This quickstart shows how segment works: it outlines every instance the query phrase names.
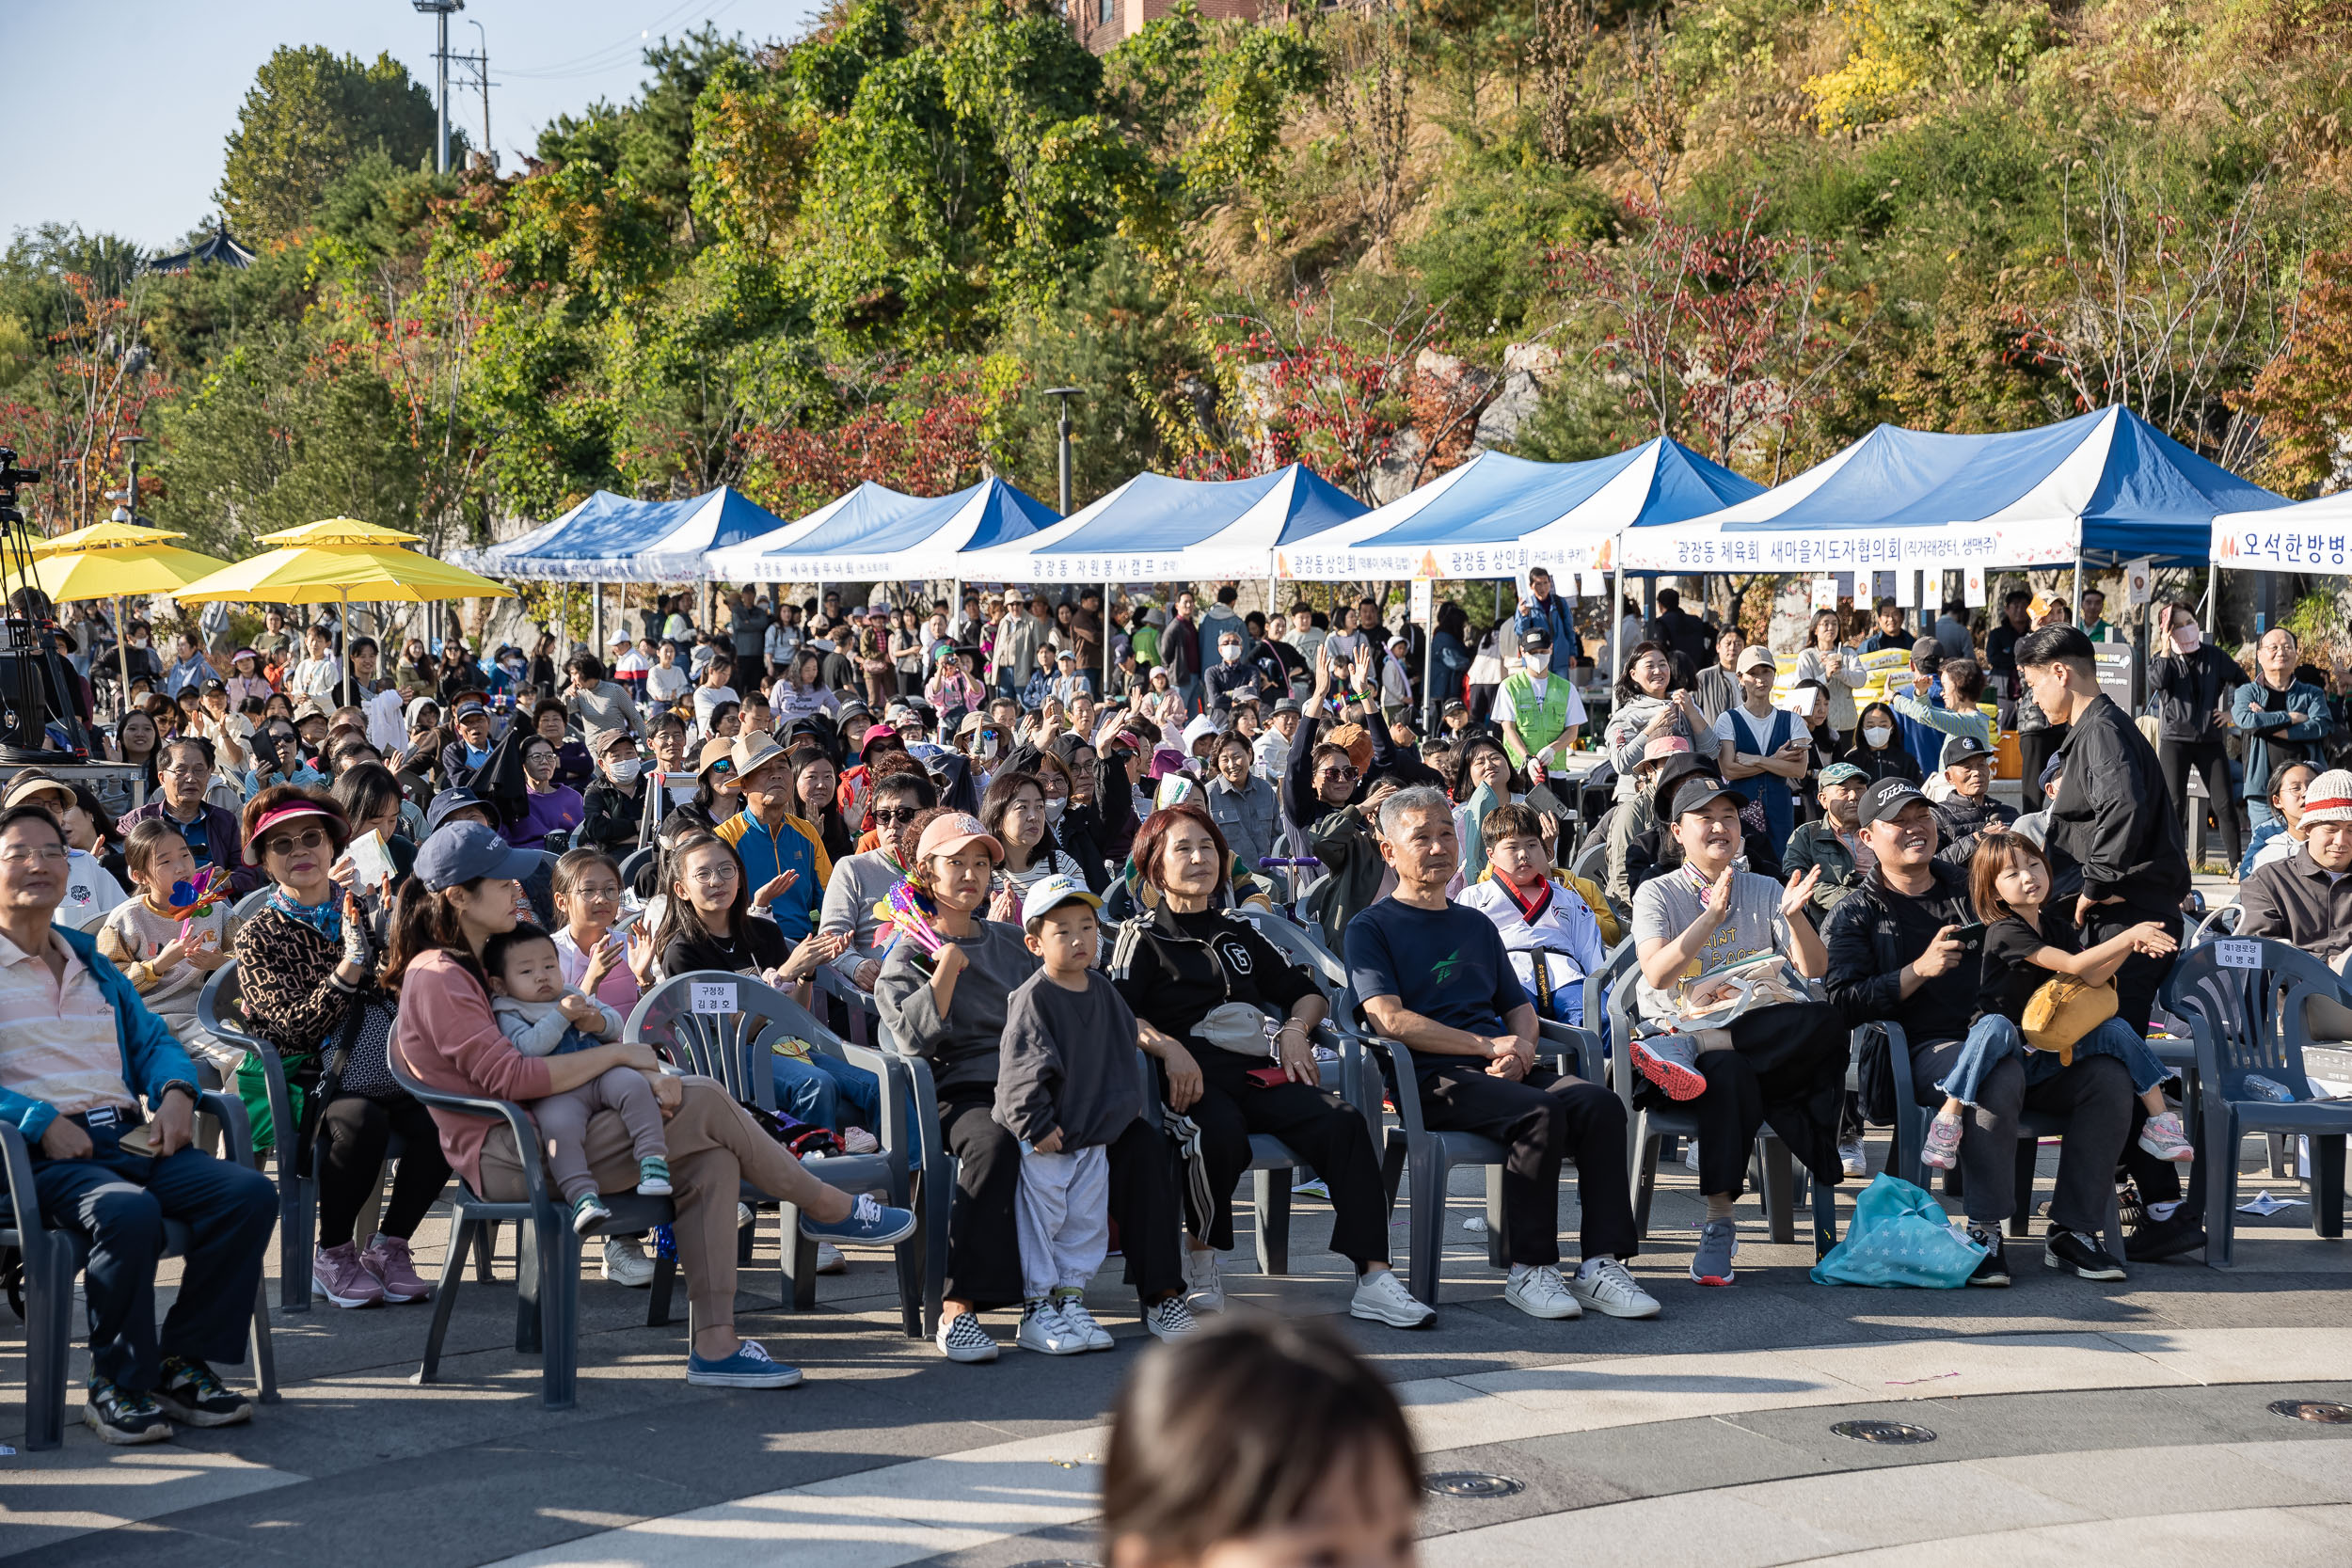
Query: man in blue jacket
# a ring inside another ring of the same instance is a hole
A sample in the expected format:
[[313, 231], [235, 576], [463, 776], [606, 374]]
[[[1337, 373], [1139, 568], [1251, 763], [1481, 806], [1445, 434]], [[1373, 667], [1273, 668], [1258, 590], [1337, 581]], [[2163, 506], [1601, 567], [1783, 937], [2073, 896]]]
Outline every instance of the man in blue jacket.
[[1532, 627], [1541, 626], [1549, 634], [1551, 673], [1574, 678], [1575, 662], [1582, 647], [1575, 626], [1573, 606], [1553, 592], [1553, 577], [1545, 567], [1532, 567], [1528, 575], [1530, 596], [1518, 607], [1517, 630], [1523, 640]]
[[2282, 626], [2266, 631], [2256, 647], [2258, 679], [2237, 686], [2230, 700], [2231, 720], [2244, 736], [2242, 793], [2252, 827], [2259, 829], [2274, 816], [2268, 800], [2272, 772], [2294, 761], [2309, 761], [2324, 768], [2326, 765], [2319, 743], [2328, 732], [2327, 695], [2317, 687], [2293, 678], [2300, 649], [2296, 634]]
[[[210, 1362], [241, 1362], [278, 1199], [264, 1177], [193, 1148], [197, 1070], [189, 1056], [88, 936], [50, 923], [66, 888], [67, 847], [61, 828], [44, 807], [26, 805], [0, 811], [0, 1117], [21, 1133], [31, 1156], [33, 1196], [44, 1228], [76, 1233], [87, 1248], [85, 1291], [92, 1364], [82, 1420], [108, 1444], [157, 1443], [172, 1435], [171, 1422], [212, 1428], [250, 1419], [251, 1402], [221, 1385]], [[167, 1218], [184, 1223], [191, 1237], [176, 1298], [158, 1333], [154, 1281]]]

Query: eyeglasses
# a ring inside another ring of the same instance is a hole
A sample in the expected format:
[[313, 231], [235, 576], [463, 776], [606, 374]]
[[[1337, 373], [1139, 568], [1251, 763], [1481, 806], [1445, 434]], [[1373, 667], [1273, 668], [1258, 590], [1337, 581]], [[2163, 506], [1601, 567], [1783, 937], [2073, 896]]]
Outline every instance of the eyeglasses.
[[1335, 764], [1327, 768], [1322, 776], [1337, 780], [1354, 779], [1359, 776], [1358, 769], [1351, 766]]
[[0, 862], [14, 864], [29, 863], [61, 865], [68, 862], [69, 852], [64, 846], [33, 845], [15, 845], [0, 850]]
[[159, 773], [183, 777], [208, 777], [212, 770], [211, 766], [199, 762], [196, 764], [175, 764], [159, 768]]
[[326, 841], [328, 835], [323, 828], [312, 827], [296, 833], [291, 832], [274, 835], [262, 842], [265, 855], [288, 856], [299, 849], [315, 849]]
[[921, 808], [882, 808], [877, 807], [872, 814], [877, 826], [896, 826], [910, 823], [921, 815]]

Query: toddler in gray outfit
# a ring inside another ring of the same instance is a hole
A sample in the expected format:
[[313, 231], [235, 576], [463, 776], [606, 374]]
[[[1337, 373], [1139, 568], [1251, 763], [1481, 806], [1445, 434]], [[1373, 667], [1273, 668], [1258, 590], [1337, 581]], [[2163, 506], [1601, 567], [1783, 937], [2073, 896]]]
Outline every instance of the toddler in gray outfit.
[[[574, 1230], [585, 1234], [612, 1214], [597, 1194], [584, 1146], [589, 1121], [597, 1111], [617, 1111], [629, 1134], [641, 1175], [635, 1190], [641, 1196], [671, 1194], [662, 1117], [647, 1078], [637, 1069], [615, 1067], [580, 1085], [531, 1101], [527, 1106], [544, 1140], [548, 1166], [565, 1201], [572, 1206]], [[585, 1050], [619, 1037], [624, 1024], [617, 1011], [564, 983], [560, 955], [550, 934], [528, 923], [491, 940], [484, 955], [493, 994], [492, 1008], [502, 1033], [527, 1056], [548, 1056]]]

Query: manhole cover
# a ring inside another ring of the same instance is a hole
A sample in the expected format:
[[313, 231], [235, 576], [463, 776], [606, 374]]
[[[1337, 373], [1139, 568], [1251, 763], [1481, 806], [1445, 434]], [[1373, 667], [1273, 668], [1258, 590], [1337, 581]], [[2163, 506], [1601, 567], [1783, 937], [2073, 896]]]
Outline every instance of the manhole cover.
[[2335, 1402], [2281, 1400], [2270, 1403], [2268, 1407], [2274, 1413], [2286, 1418], [2310, 1422], [2331, 1424], [2352, 1424], [2352, 1404]]
[[1473, 1498], [1496, 1498], [1515, 1495], [1524, 1490], [1524, 1483], [1513, 1478], [1487, 1472], [1466, 1471], [1432, 1473], [1423, 1477], [1423, 1485], [1426, 1492], [1444, 1497]]
[[1936, 1441], [1936, 1435], [1932, 1431], [1915, 1424], [1879, 1420], [1851, 1420], [1836, 1423], [1831, 1429], [1835, 1434], [1879, 1445], [1904, 1445], [1922, 1444]]

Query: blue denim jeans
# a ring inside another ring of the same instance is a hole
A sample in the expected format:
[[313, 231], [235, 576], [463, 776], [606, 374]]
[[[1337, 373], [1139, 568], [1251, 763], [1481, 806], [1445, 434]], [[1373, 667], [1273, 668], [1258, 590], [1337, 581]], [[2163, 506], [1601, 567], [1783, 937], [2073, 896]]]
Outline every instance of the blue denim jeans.
[[2250, 826], [2259, 832], [2265, 824], [2283, 821], [2265, 798], [2249, 795], [2244, 800], [2248, 813]]
[[[1975, 1106], [1985, 1077], [2002, 1058], [2021, 1053], [2027, 1088], [2058, 1074], [2066, 1065], [2056, 1052], [2027, 1050], [2020, 1029], [2008, 1019], [1994, 1013], [1974, 1023], [1949, 1073], [1935, 1085], [1943, 1094]], [[2171, 1072], [2127, 1022], [2110, 1018], [2073, 1046], [2074, 1058], [2103, 1054], [2118, 1057], [2128, 1070], [2135, 1092], [2144, 1094], [2171, 1076]]]
[[771, 1069], [778, 1108], [803, 1122], [824, 1126], [838, 1132], [852, 1124], [880, 1132], [880, 1083], [871, 1072], [822, 1053], [813, 1053], [808, 1061], [782, 1054], [773, 1055]]

